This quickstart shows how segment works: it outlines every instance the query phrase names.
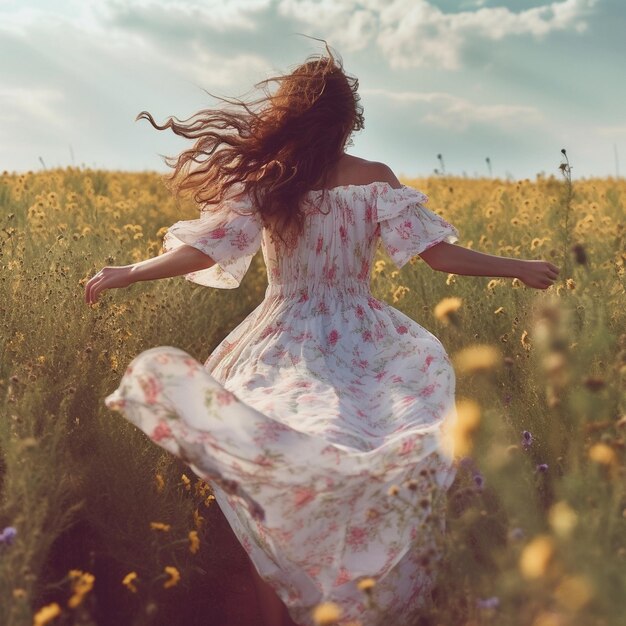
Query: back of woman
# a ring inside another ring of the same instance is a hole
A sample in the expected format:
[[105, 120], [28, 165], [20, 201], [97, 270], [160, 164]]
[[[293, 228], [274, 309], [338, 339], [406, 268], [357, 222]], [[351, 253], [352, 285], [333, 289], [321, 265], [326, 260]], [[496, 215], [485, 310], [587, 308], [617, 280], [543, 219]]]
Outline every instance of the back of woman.
[[[200, 155], [209, 155], [204, 165], [176, 180], [179, 189], [190, 188], [203, 211], [200, 218], [172, 224], [163, 240], [170, 271], [162, 271], [163, 261], [155, 258], [132, 266], [137, 281], [178, 274], [198, 284], [221, 288], [237, 287], [260, 247], [269, 273], [265, 299], [217, 347], [203, 365], [176, 347], [162, 346], [144, 351], [129, 364], [119, 387], [104, 400], [109, 408], [120, 411], [158, 444], [184, 460], [197, 475], [210, 482], [220, 508], [249, 556], [262, 593], [260, 598], [267, 624], [295, 623], [313, 626], [315, 606], [329, 602], [339, 625], [358, 620], [363, 626], [406, 623], [428, 599], [438, 559], [446, 492], [455, 474], [450, 450], [443, 446], [442, 431], [454, 422], [455, 375], [445, 350], [433, 334], [370, 292], [372, 262], [379, 242], [399, 269], [418, 253], [437, 270], [515, 275], [548, 287], [557, 268], [486, 255], [451, 245], [459, 239], [455, 227], [425, 207], [426, 195], [402, 184], [382, 165], [380, 180], [332, 185], [348, 158], [343, 151], [352, 131], [363, 126], [354, 80], [349, 81], [333, 57], [309, 61], [281, 80], [279, 91], [264, 101], [260, 113], [204, 112], [205, 130], [195, 147], [178, 158], [175, 176]], [[110, 284], [105, 270], [89, 287], [88, 300]], [[197, 134], [199, 126], [169, 123], [180, 134]], [[368, 609], [370, 596], [380, 610]]]

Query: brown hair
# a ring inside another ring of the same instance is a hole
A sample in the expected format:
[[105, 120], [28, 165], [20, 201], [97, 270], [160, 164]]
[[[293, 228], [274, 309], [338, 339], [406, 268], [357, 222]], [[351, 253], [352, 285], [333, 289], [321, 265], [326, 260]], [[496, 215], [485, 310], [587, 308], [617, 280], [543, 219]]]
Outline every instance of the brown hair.
[[[329, 173], [340, 156], [352, 133], [364, 127], [363, 111], [357, 91], [358, 79], [345, 74], [341, 61], [335, 58], [326, 45], [328, 56], [314, 54], [289, 74], [271, 77], [254, 85], [263, 90], [264, 96], [247, 102], [237, 98], [217, 98], [231, 107], [203, 109], [183, 122], [171, 117], [160, 127], [148, 112], [142, 111], [136, 119], [148, 119], [157, 130], [169, 128], [177, 135], [197, 140], [192, 148], [185, 150], [176, 157], [165, 157], [166, 164], [175, 170], [166, 177], [166, 186], [177, 195], [191, 191], [195, 202], [204, 205], [217, 205], [224, 200], [229, 189], [239, 183], [243, 184], [242, 193], [248, 193], [264, 224], [272, 229], [284, 243], [293, 244], [303, 228], [304, 216], [299, 206], [308, 191], [326, 185]], [[278, 88], [273, 95], [268, 88], [269, 83], [278, 83]], [[192, 171], [191, 164], [199, 164]]]

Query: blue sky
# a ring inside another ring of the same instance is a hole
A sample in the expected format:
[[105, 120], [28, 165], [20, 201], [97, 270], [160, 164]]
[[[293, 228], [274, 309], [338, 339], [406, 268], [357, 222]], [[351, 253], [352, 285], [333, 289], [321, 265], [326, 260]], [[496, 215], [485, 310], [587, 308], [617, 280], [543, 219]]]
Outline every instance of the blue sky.
[[558, 174], [561, 147], [568, 149], [574, 177], [606, 176], [626, 173], [626, 2], [615, 0], [205, 0], [0, 0], [0, 171], [41, 170], [40, 156], [47, 167], [76, 164], [109, 169], [169, 171], [160, 155], [174, 155], [191, 144], [134, 118], [142, 110], [150, 111], [160, 123], [171, 115], [181, 119], [216, 103], [202, 89], [221, 95], [242, 96], [257, 82], [274, 73], [288, 71], [324, 46], [297, 33], [326, 39], [342, 57], [346, 71], [359, 77], [366, 129], [355, 135], [350, 154], [387, 163], [398, 175], [424, 176], [440, 166], [436, 156], [442, 153], [447, 173], [472, 176], [487, 175], [486, 156], [491, 160], [494, 176], [533, 179], [538, 172]]

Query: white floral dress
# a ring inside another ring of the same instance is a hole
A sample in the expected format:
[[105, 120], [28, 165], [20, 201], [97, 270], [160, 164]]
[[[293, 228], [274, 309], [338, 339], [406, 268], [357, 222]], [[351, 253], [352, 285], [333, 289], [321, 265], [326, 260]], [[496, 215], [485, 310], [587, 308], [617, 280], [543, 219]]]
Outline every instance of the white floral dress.
[[[343, 611], [342, 624], [358, 619], [365, 626], [407, 619], [425, 598], [431, 584], [432, 563], [436, 561], [435, 528], [442, 526], [440, 499], [451, 483], [456, 469], [440, 443], [442, 426], [455, 420], [454, 373], [444, 347], [432, 333], [370, 293], [370, 273], [379, 240], [399, 269], [413, 256], [442, 241], [457, 242], [458, 230], [424, 206], [428, 197], [414, 188], [378, 182], [309, 192], [304, 200], [305, 232], [293, 251], [272, 240], [245, 196], [230, 197], [217, 211], [203, 211], [199, 219], [175, 222], [164, 236], [165, 251], [189, 244], [215, 259], [217, 265], [184, 276], [197, 284], [221, 288], [237, 287], [260, 246], [269, 273], [265, 300], [219, 344], [203, 365], [178, 347], [160, 346], [141, 352], [128, 366], [117, 389], [104, 400], [108, 407], [119, 411], [158, 444], [184, 460], [195, 473], [213, 485], [216, 501], [261, 576], [273, 586], [298, 624], [312, 625], [312, 607], [327, 600], [338, 603]], [[378, 609], [367, 609], [368, 596], [356, 586], [366, 576], [377, 581], [371, 595]]]

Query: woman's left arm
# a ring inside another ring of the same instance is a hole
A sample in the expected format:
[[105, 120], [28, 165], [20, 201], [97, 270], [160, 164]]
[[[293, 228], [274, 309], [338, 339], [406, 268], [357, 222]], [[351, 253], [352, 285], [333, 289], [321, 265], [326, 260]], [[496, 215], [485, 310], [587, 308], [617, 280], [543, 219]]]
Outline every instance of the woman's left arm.
[[182, 275], [211, 267], [216, 263], [213, 259], [196, 248], [189, 245], [183, 245], [178, 248], [167, 252], [156, 257], [126, 266], [109, 266], [105, 267], [89, 280], [85, 287], [85, 303], [90, 304], [95, 303], [102, 292], [109, 289], [124, 288], [136, 282], [154, 280]]

